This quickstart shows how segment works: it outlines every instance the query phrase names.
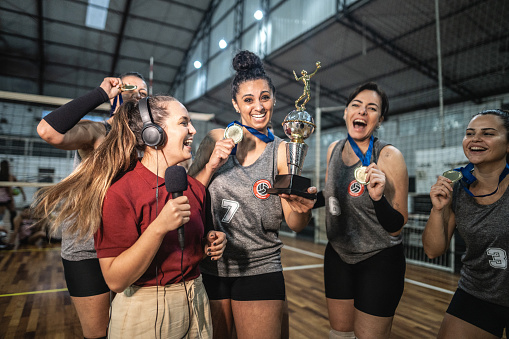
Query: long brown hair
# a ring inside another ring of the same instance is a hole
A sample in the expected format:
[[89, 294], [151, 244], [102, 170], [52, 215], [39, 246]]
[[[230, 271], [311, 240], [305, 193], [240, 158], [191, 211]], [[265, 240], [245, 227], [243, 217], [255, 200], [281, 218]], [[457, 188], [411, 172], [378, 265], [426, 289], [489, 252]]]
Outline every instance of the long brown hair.
[[[57, 184], [42, 190], [38, 193], [33, 204], [35, 216], [51, 223], [51, 232], [54, 233], [64, 222], [69, 224], [68, 232], [75, 233], [81, 238], [93, 236], [100, 226], [102, 214], [103, 201], [107, 191], [113, 182], [135, 166], [138, 158], [138, 151], [144, 151], [146, 147], [141, 138], [141, 133], [143, 126], [140, 115], [137, 101], [126, 101], [120, 108], [112, 122], [112, 129], [101, 144], [67, 177]], [[166, 103], [177, 100], [170, 96], [155, 96], [149, 98], [149, 104], [154, 122], [164, 128], [163, 122], [169, 114]]]

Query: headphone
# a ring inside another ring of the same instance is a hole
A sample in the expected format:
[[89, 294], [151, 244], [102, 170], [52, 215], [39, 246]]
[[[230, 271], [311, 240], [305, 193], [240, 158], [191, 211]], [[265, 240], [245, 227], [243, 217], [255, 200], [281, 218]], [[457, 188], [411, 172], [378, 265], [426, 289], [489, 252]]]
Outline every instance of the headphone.
[[148, 101], [149, 97], [138, 100], [140, 114], [143, 124], [143, 128], [141, 134], [142, 139], [144, 143], [148, 146], [160, 146], [164, 144], [165, 140], [165, 132], [158, 124], [154, 123], [152, 117]]

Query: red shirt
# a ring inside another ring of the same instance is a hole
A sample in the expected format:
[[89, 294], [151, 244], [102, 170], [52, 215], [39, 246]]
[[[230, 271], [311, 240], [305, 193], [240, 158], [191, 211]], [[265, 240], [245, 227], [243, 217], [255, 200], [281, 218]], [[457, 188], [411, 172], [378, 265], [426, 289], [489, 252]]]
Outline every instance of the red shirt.
[[[124, 175], [109, 188], [104, 201], [103, 207], [102, 224], [94, 238], [98, 258], [116, 257], [133, 245], [152, 222], [171, 196], [166, 190], [164, 178], [158, 177], [159, 193], [158, 205], [156, 213], [156, 181], [157, 177], [138, 161], [135, 168]], [[204, 185], [188, 175], [188, 188], [183, 194], [188, 197], [191, 208], [190, 221], [184, 225], [185, 233], [185, 241], [183, 265], [184, 276], [186, 281], [197, 278], [200, 274], [198, 266], [203, 257], [203, 249], [201, 245], [201, 240], [204, 236], [205, 206], [206, 195]], [[158, 267], [157, 281], [161, 285], [172, 284], [181, 282], [181, 251], [178, 241], [177, 230], [167, 233], [154, 259], [146, 271], [134, 284], [141, 286], [156, 286], [156, 263]]]

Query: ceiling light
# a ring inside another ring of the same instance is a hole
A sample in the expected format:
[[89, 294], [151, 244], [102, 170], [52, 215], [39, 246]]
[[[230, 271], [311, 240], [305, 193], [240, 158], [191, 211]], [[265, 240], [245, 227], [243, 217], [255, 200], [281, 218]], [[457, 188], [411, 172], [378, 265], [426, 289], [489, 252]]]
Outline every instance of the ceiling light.
[[224, 39], [221, 39], [219, 42], [219, 47], [222, 49], [226, 48], [228, 44], [227, 43]]
[[201, 68], [202, 65], [200, 61], [196, 60], [194, 63], [194, 67], [197, 69]]
[[261, 20], [263, 17], [263, 12], [261, 10], [257, 10], [254, 14], [255, 19], [257, 20]]

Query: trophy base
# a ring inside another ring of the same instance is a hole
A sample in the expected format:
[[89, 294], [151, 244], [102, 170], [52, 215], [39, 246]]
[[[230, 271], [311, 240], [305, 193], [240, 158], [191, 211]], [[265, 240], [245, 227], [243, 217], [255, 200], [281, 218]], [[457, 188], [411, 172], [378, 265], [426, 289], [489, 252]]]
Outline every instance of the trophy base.
[[307, 199], [316, 199], [317, 195], [316, 194], [308, 193], [307, 190], [311, 185], [310, 179], [294, 174], [287, 174], [283, 175], [277, 175], [274, 182], [274, 187], [267, 190], [267, 193], [276, 195], [281, 194], [292, 194], [297, 195], [303, 197]]

